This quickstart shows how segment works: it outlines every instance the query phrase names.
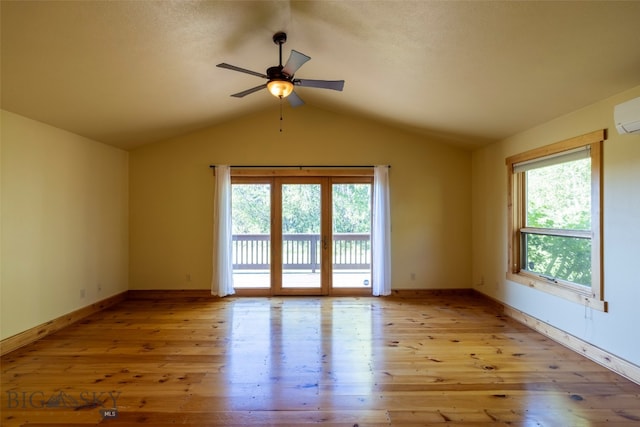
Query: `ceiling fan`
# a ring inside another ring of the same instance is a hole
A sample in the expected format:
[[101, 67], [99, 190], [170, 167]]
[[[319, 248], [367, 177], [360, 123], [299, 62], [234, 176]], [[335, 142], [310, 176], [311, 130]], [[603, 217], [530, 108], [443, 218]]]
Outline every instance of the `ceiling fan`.
[[273, 35], [273, 42], [279, 46], [279, 65], [270, 67], [266, 70], [266, 74], [253, 71], [225, 63], [217, 64], [217, 67], [224, 68], [257, 76], [268, 80], [266, 83], [231, 95], [231, 96], [240, 98], [263, 89], [267, 88], [271, 94], [281, 99], [287, 98], [292, 107], [296, 107], [304, 104], [304, 102], [293, 90], [294, 86], [310, 87], [315, 88], [330, 89], [338, 91], [342, 91], [344, 86], [344, 80], [333, 81], [321, 80], [298, 79], [294, 77], [295, 72], [305, 63], [311, 59], [310, 57], [292, 49], [289, 58], [284, 66], [282, 64], [282, 45], [287, 41], [287, 35], [283, 32], [279, 32]]

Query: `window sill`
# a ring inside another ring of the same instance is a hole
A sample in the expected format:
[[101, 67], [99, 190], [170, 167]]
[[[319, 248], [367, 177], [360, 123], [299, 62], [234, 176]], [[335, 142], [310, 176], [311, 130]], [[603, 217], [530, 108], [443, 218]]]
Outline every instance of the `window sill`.
[[512, 273], [508, 272], [506, 275], [507, 280], [533, 288], [576, 303], [597, 310], [604, 312], [608, 311], [607, 302], [599, 299], [592, 295], [560, 285], [550, 283], [546, 281], [540, 280], [534, 276], [523, 273]]

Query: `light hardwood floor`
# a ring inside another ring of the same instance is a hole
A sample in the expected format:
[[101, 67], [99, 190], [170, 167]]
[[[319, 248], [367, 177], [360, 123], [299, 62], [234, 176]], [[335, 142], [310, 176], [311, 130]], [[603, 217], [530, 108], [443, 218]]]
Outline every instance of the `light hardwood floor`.
[[2, 426], [72, 425], [229, 426], [265, 425], [292, 426], [315, 424], [338, 426], [420, 426], [439, 425], [462, 426], [640, 426], [640, 387], [504, 316], [487, 300], [473, 293], [466, 295], [443, 295], [422, 299], [382, 298], [322, 298], [310, 297], [209, 299], [205, 298], [131, 299], [2, 357]]

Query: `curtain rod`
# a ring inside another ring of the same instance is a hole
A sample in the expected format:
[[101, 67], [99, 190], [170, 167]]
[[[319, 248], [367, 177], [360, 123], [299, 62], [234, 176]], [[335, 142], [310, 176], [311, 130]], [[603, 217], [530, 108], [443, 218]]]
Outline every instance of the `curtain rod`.
[[[281, 168], [297, 168], [299, 169], [316, 168], [372, 168], [376, 165], [231, 165], [230, 168], [274, 168], [272, 169]], [[215, 168], [216, 165], [209, 165], [210, 168]], [[388, 168], [391, 168], [391, 165], [387, 165]]]

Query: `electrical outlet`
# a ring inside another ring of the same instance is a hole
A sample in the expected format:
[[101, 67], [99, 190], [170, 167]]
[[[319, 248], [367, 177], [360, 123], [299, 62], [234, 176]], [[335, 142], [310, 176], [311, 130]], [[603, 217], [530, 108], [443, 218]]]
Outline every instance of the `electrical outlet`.
[[97, 290], [99, 294], [102, 290], [102, 284], [100, 283], [97, 284]]
[[80, 298], [85, 298], [86, 292], [86, 291], [83, 287], [80, 291]]
[[412, 281], [415, 281], [416, 277], [416, 274], [412, 272], [410, 275]]
[[192, 274], [188, 273], [186, 275], [186, 281], [189, 282], [191, 281], [191, 275]]

